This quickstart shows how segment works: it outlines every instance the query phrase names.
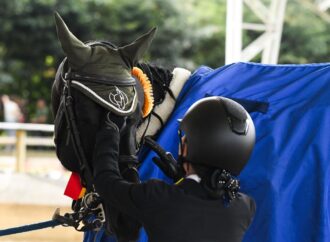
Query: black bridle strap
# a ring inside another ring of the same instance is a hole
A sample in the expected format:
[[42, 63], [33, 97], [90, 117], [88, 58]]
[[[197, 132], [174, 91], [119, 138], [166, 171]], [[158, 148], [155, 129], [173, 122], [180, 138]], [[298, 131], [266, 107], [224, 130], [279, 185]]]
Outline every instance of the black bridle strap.
[[161, 125], [162, 128], [164, 126], [164, 122], [160, 115], [159, 116], [156, 112], [152, 111], [151, 114], [155, 116], [159, 121]]
[[70, 137], [72, 141], [74, 151], [78, 159], [78, 161], [80, 165], [80, 173], [81, 171], [83, 185], [86, 186], [87, 190], [90, 191], [94, 190], [93, 183], [94, 185], [92, 173], [86, 158], [83, 147], [82, 146], [78, 129], [73, 108], [73, 98], [71, 95], [71, 80], [67, 80], [64, 92], [64, 99], [65, 101], [64, 110], [68, 126], [68, 128], [70, 132]]

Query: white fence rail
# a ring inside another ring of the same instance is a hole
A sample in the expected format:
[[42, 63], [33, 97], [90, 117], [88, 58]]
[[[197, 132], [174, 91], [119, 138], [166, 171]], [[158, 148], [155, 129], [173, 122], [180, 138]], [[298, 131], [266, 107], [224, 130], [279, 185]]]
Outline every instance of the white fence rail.
[[16, 137], [0, 136], [0, 145], [16, 145], [16, 163], [15, 170], [18, 172], [24, 172], [25, 168], [26, 154], [27, 146], [54, 146], [54, 142], [52, 137], [27, 137], [27, 132], [30, 131], [47, 132], [52, 134], [54, 131], [54, 125], [48, 124], [41, 124], [19, 123], [10, 123], [0, 122], [0, 130], [16, 130]]

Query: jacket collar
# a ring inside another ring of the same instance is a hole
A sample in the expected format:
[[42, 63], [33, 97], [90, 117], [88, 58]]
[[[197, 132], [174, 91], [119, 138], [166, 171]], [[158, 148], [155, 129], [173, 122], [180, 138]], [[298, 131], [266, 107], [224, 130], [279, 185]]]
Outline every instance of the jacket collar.
[[197, 182], [198, 183], [200, 183], [201, 179], [197, 174], [190, 174], [192, 175], [188, 175], [185, 179], [191, 179]]
[[191, 178], [185, 178], [182, 182], [177, 185], [179, 188], [183, 189], [186, 194], [191, 195], [196, 197], [205, 199], [207, 198], [207, 194], [205, 189], [204, 189], [200, 183], [195, 180]]

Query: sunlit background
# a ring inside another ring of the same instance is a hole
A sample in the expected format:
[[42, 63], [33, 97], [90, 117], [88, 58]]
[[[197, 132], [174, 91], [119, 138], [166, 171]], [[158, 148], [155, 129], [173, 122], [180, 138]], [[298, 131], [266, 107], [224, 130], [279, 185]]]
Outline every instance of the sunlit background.
[[[17, 225], [50, 219], [56, 207], [70, 207], [70, 200], [62, 195], [69, 174], [61, 166], [56, 157], [53, 145], [52, 128], [52, 116], [50, 106], [50, 92], [56, 69], [64, 56], [57, 38], [53, 15], [55, 10], [60, 13], [73, 33], [83, 41], [94, 40], [106, 40], [118, 45], [127, 44], [154, 26], [159, 28], [150, 50], [143, 60], [170, 68], [183, 67], [192, 71], [202, 64], [215, 68], [225, 65], [226, 23], [226, 0], [209, 0], [205, 1], [195, 0], [146, 0], [142, 1], [122, 0], [5, 0], [0, 2], [0, 95], [8, 97], [17, 107], [19, 112], [11, 122], [26, 124], [32, 122], [35, 126], [6, 126], [4, 118], [3, 105], [0, 105], [0, 145], [0, 229]], [[288, 0], [286, 5], [281, 44], [277, 63], [288, 64], [330, 62], [330, 20], [329, 1], [295, 0]], [[81, 241], [83, 236], [69, 227], [6, 237], [0, 241]], [[262, 33], [244, 29], [243, 34], [243, 47], [248, 45]], [[250, 8], [244, 7], [243, 12], [244, 20], [258, 24], [260, 20]], [[262, 54], [258, 54], [250, 61], [261, 62]], [[266, 7], [271, 1], [264, 0]]]

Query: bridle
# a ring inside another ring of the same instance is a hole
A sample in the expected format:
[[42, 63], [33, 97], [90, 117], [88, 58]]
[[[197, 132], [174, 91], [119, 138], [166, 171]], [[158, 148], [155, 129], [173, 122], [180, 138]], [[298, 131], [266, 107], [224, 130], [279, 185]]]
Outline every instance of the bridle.
[[72, 142], [74, 151], [79, 163], [82, 185], [86, 187], [88, 191], [96, 191], [93, 185], [93, 178], [90, 166], [88, 164], [84, 150], [82, 146], [74, 111], [73, 108], [73, 103], [74, 99], [71, 93], [71, 82], [72, 80], [70, 75], [70, 68], [69, 72], [65, 74], [63, 91], [62, 96], [64, 103], [63, 107], [65, 116], [67, 123], [68, 136], [69, 136]]
[[[82, 184], [86, 189], [87, 192], [81, 199], [74, 202], [72, 208], [74, 212], [63, 216], [57, 215], [57, 219], [67, 226], [73, 226], [77, 231], [99, 230], [106, 221], [105, 218], [105, 214], [101, 199], [95, 190], [92, 170], [88, 162], [79, 132], [76, 116], [74, 110], [74, 98], [72, 95], [72, 88], [79, 90], [79, 80], [83, 83], [86, 82], [98, 83], [102, 85], [124, 86], [136, 86], [139, 81], [135, 82], [135, 79], [129, 80], [123, 83], [107, 77], [76, 72], [69, 67], [67, 59], [64, 59], [61, 65], [62, 69], [59, 76], [60, 81], [63, 85], [61, 97], [61, 103], [67, 126], [67, 131], [66, 144], [68, 145], [70, 141], [79, 164], [79, 172]], [[94, 46], [115, 47], [111, 43], [105, 42], [92, 42], [87, 45]], [[148, 124], [143, 135], [144, 136], [149, 125]], [[161, 87], [166, 89], [166, 85]], [[150, 116], [148, 118], [150, 122]]]
[[[91, 168], [88, 163], [81, 141], [74, 111], [73, 105], [74, 99], [72, 95], [72, 78], [76, 75], [71, 75], [71, 71], [70, 67], [68, 71], [63, 77], [63, 69], [60, 76], [61, 80], [64, 85], [61, 98], [62, 106], [66, 121], [68, 134], [66, 143], [69, 144], [69, 139], [71, 140], [73, 149], [79, 163], [81, 185], [86, 188], [87, 193], [83, 195], [82, 199], [74, 200], [72, 205], [73, 213], [67, 213], [62, 216], [58, 214], [54, 215], [56, 220], [60, 221], [65, 226], [72, 226], [78, 231], [84, 231], [93, 230], [98, 231], [103, 225], [105, 221], [105, 215], [104, 210], [100, 196], [95, 192], [94, 181]], [[65, 58], [63, 65], [64, 67], [66, 60]]]
[[[102, 201], [95, 189], [94, 184], [94, 180], [92, 170], [87, 160], [79, 132], [73, 105], [74, 99], [72, 95], [72, 81], [87, 81], [97, 83], [124, 86], [135, 85], [135, 82], [131, 82], [121, 83], [117, 80], [109, 79], [111, 78], [95, 75], [87, 75], [72, 71], [70, 67], [69, 67], [67, 72], [63, 73], [68, 60], [65, 58], [62, 63], [63, 68], [60, 74], [60, 81], [64, 84], [61, 97], [62, 106], [67, 125], [68, 136], [67, 137], [67, 144], [69, 143], [69, 139], [71, 140], [73, 149], [79, 163], [81, 185], [86, 188], [87, 193], [79, 200], [73, 202], [72, 208], [74, 212], [72, 213], [67, 213], [62, 216], [58, 214], [55, 214], [56, 219], [61, 222], [65, 226], [73, 226], [78, 231], [82, 231], [93, 230], [97, 231], [102, 227], [106, 220]], [[87, 44], [91, 46], [96, 46], [98, 45], [108, 47], [113, 47], [112, 43], [104, 42], [93, 42]]]

